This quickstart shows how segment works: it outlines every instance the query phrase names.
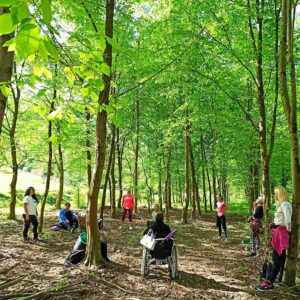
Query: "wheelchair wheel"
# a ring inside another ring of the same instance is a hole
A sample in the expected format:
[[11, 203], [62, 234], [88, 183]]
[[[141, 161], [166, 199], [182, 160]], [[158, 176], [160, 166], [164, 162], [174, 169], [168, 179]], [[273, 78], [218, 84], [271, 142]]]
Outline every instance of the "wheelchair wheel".
[[177, 276], [178, 268], [178, 254], [176, 245], [175, 244], [172, 248], [171, 257], [169, 259], [169, 273], [171, 280], [175, 280]]
[[149, 250], [147, 248], [143, 247], [141, 263], [141, 275], [143, 276], [147, 276], [149, 272], [148, 259], [148, 252]]

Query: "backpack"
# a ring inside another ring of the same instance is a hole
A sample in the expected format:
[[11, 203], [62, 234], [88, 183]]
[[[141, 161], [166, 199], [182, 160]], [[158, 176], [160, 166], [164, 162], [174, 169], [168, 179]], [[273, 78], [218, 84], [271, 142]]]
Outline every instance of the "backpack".
[[273, 262], [266, 260], [263, 264], [262, 269], [260, 275], [261, 281], [268, 280], [266, 279], [270, 278], [270, 274], [271, 276], [273, 266]]

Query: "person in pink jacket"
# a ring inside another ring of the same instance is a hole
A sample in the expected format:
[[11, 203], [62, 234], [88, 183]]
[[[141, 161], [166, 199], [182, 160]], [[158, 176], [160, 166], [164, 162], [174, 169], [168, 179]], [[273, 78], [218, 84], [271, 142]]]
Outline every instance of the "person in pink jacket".
[[222, 227], [223, 227], [225, 238], [225, 242], [227, 242], [227, 232], [226, 219], [225, 215], [226, 205], [224, 201], [222, 196], [219, 194], [218, 193], [216, 197], [217, 201], [217, 225], [219, 232], [218, 238], [220, 241], [222, 234]]
[[121, 224], [120, 229], [122, 229], [122, 225], [123, 225], [127, 215], [130, 223], [130, 225], [129, 229], [132, 230], [132, 215], [134, 207], [134, 196], [132, 195], [130, 189], [129, 191], [128, 189], [127, 194], [124, 195], [122, 201], [122, 211]]

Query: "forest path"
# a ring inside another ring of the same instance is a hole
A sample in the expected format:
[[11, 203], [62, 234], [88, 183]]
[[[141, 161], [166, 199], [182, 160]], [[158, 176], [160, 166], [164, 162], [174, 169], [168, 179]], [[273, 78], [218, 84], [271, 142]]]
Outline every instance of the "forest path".
[[[172, 229], [177, 229], [176, 243], [179, 251], [179, 275], [177, 281], [170, 282], [167, 269], [159, 266], [151, 266], [150, 273], [147, 278], [143, 278], [140, 274], [141, 247], [139, 243], [148, 215], [146, 211], [142, 210], [135, 220], [134, 230], [130, 232], [127, 226], [119, 230], [119, 220], [109, 218], [105, 218], [104, 225], [104, 234], [108, 241], [108, 255], [113, 262], [110, 267], [93, 270], [89, 270], [80, 265], [65, 269], [63, 262], [68, 255], [76, 240], [78, 235], [67, 232], [52, 232], [47, 229], [57, 221], [54, 213], [46, 214], [45, 242], [38, 245], [23, 243], [21, 237], [22, 222], [0, 220], [0, 278], [27, 275], [19, 284], [4, 291], [26, 291], [30, 292], [54, 288], [58, 290], [69, 285], [73, 285], [72, 289], [83, 290], [83, 295], [68, 292], [47, 299], [106, 299], [129, 299], [133, 300], [142, 299], [233, 299], [237, 300], [264, 299], [300, 299], [300, 295], [296, 295], [293, 291], [279, 287], [267, 292], [260, 292], [253, 290], [258, 281], [258, 270], [254, 269], [250, 259], [245, 256], [245, 250], [241, 243], [241, 238], [247, 235], [247, 225], [244, 218], [228, 216], [229, 242], [218, 241], [214, 215], [202, 216], [201, 219], [187, 225], [179, 224], [180, 211], [172, 210], [170, 224]], [[1, 275], [1, 270], [19, 263], [5, 275]]]

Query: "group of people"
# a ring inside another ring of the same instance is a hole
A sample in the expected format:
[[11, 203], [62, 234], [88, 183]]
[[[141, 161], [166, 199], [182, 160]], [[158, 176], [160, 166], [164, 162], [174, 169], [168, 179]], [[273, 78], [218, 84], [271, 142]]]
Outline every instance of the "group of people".
[[[275, 188], [275, 200], [276, 210], [274, 216], [274, 222], [269, 227], [273, 230], [271, 243], [273, 252], [272, 255], [273, 264], [271, 272], [268, 277], [263, 280], [256, 288], [259, 290], [265, 290], [272, 289], [276, 279], [280, 282], [282, 281], [287, 249], [289, 244], [289, 234], [291, 230], [292, 206], [289, 201], [287, 191], [282, 187]], [[33, 226], [33, 231], [34, 241], [38, 240], [38, 235], [37, 228], [38, 224], [37, 217], [37, 207], [38, 201], [33, 187], [29, 187], [26, 191], [23, 199], [24, 209], [23, 219], [24, 219], [23, 235], [24, 241], [28, 241], [28, 231], [31, 223]], [[262, 197], [258, 197], [254, 203], [253, 208], [253, 215], [247, 220], [250, 224], [250, 234], [252, 245], [252, 250], [248, 256], [256, 256], [260, 248], [260, 236], [263, 231], [262, 220], [264, 215], [263, 206], [263, 201]], [[160, 209], [159, 205], [155, 204], [152, 216], [152, 220], [147, 223], [147, 228], [144, 233], [145, 235], [151, 228], [156, 238], [164, 238], [171, 232], [170, 227], [164, 223], [164, 216]], [[216, 199], [217, 212], [216, 210], [218, 233], [218, 240], [222, 239], [222, 227], [224, 232], [225, 242], [228, 241], [227, 229], [225, 212], [227, 207], [221, 194], [217, 194]], [[59, 217], [59, 226], [63, 229], [74, 231], [78, 226], [78, 218], [70, 209], [70, 203], [66, 203], [65, 208], [60, 210]], [[123, 197], [122, 205], [121, 224], [120, 228], [121, 230], [127, 215], [129, 220], [130, 225], [129, 229], [132, 230], [132, 218], [134, 206], [134, 197], [129, 190]]]

